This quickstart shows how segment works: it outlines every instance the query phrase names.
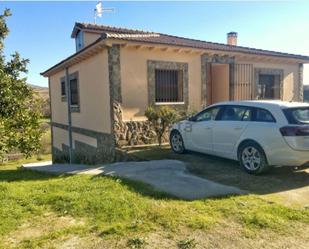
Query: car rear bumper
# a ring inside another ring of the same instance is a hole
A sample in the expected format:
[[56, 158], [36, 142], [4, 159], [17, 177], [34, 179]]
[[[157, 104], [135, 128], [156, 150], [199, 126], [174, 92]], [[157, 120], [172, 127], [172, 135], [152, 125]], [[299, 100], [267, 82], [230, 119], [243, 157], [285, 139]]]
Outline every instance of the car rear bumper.
[[270, 165], [277, 166], [302, 166], [308, 164], [309, 166], [309, 151], [305, 151], [295, 150], [286, 145], [284, 146], [283, 146], [279, 149], [272, 150], [271, 152], [267, 153], [267, 158]]

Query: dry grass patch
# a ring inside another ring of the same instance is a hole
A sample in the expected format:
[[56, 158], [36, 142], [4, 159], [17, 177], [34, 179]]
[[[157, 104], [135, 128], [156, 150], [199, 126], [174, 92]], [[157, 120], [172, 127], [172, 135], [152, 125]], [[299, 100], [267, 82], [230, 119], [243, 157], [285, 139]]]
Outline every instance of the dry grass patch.
[[6, 248], [27, 247], [27, 246], [31, 247], [33, 246], [35, 247], [41, 244], [42, 241], [47, 238], [48, 240], [52, 238], [52, 235], [58, 232], [59, 233], [57, 237], [61, 237], [62, 235], [60, 231], [73, 230], [77, 228], [81, 228], [85, 226], [85, 223], [82, 221], [78, 221], [72, 217], [66, 216], [59, 216], [54, 213], [50, 212], [49, 213], [45, 213], [41, 216], [35, 217], [22, 224], [15, 230], [4, 236], [2, 242]]

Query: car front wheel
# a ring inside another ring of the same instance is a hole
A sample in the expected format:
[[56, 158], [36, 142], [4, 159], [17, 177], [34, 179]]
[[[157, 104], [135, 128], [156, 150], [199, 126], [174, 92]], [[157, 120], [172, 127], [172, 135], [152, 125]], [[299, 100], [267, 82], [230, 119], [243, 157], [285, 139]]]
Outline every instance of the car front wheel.
[[172, 150], [176, 153], [181, 154], [185, 152], [185, 149], [183, 139], [181, 135], [178, 131], [173, 131], [170, 136], [170, 143]]
[[257, 175], [267, 171], [269, 168], [265, 154], [263, 150], [257, 143], [253, 142], [246, 142], [240, 147], [238, 155], [239, 160], [240, 164], [245, 170], [248, 173]]

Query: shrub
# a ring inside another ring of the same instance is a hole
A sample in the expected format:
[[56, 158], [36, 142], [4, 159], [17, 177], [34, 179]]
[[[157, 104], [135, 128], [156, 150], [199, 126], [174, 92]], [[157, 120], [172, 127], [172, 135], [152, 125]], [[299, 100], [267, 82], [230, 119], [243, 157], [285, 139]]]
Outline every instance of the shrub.
[[167, 106], [162, 106], [156, 107], [150, 106], [145, 110], [145, 115], [147, 118], [151, 123], [156, 133], [159, 146], [161, 146], [162, 142], [162, 138], [164, 134], [167, 130], [171, 124], [172, 124], [178, 119], [179, 115], [179, 114], [176, 110], [171, 108]]
[[190, 110], [181, 111], [179, 114], [179, 121], [182, 120], [189, 118], [193, 116], [199, 112], [193, 109], [188, 109]]

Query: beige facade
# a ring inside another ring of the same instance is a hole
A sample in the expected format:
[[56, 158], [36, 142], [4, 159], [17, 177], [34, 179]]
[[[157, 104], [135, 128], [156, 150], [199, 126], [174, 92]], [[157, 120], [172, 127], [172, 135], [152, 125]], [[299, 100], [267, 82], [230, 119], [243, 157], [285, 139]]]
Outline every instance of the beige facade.
[[[148, 104], [147, 61], [154, 60], [172, 62], [181, 62], [188, 63], [189, 73], [189, 110], [198, 111], [202, 109], [201, 96], [201, 61], [200, 54], [194, 53], [189, 54], [184, 52], [182, 53], [170, 51], [163, 51], [159, 49], [150, 50], [146, 48], [141, 48], [137, 49], [133, 47], [121, 48], [120, 60], [121, 62], [121, 82], [123, 102], [122, 103], [124, 121], [137, 120], [145, 120], [144, 112]], [[276, 69], [283, 70], [284, 74], [283, 79], [283, 94], [281, 99], [285, 101], [299, 101], [299, 79], [298, 73], [299, 67], [297, 63], [256, 62], [254, 57], [252, 61], [236, 60], [235, 64], [248, 64], [252, 65], [253, 70], [257, 68], [270, 69]], [[212, 97], [212, 103], [229, 100], [229, 68], [227, 64], [214, 64], [212, 68], [213, 82], [213, 87], [210, 89]]]
[[125, 121], [136, 120], [145, 120], [144, 111], [149, 104], [148, 99], [148, 88], [147, 61], [150, 60], [172, 62], [188, 63], [189, 75], [189, 101], [188, 105], [190, 110], [200, 110], [201, 106], [200, 100], [201, 78], [201, 60], [199, 54], [178, 53], [169, 51], [163, 51], [155, 49], [154, 50], [130, 48], [122, 48], [120, 53], [121, 69], [121, 82], [123, 102], [122, 101], [123, 114], [123, 118]]
[[84, 47], [85, 47], [91, 44], [97, 40], [100, 36], [100, 34], [93, 32], [85, 32], [83, 33], [84, 39]]
[[64, 145], [69, 146], [69, 142], [68, 133], [66, 130], [56, 127], [52, 127], [53, 141], [53, 145], [51, 146], [58, 148], [56, 149], [62, 150], [62, 146]]
[[[207, 104], [236, 99], [255, 99], [257, 94], [257, 72], [274, 73], [280, 82], [280, 99], [287, 101], [301, 101], [302, 79], [301, 64], [305, 62], [294, 58], [286, 58], [256, 54], [234, 52], [168, 45], [124, 40], [122, 36], [103, 39], [100, 32], [83, 30], [84, 48], [71, 57], [50, 69], [43, 74], [49, 78], [53, 128], [52, 126], [53, 147], [57, 153], [62, 153], [69, 147], [68, 117], [68, 102], [61, 95], [61, 78], [66, 77], [66, 68], [69, 76], [74, 73], [78, 75], [78, 96], [79, 104], [78, 109], [71, 109], [72, 133], [72, 148], [75, 152], [87, 154], [90, 150], [97, 163], [105, 160], [102, 156], [97, 158], [98, 154], [114, 153], [116, 130], [136, 127], [140, 127], [139, 135], [146, 132], [142, 127], [145, 120], [144, 112], [151, 103], [151, 99], [150, 79], [149, 62], [159, 65], [171, 65], [175, 67], [179, 65], [187, 70], [183, 77], [183, 95], [188, 97], [179, 102], [163, 103], [167, 105], [189, 111], [200, 111]], [[121, 116], [121, 124], [115, 117], [115, 104], [117, 108], [117, 115]], [[121, 137], [127, 137], [129, 133], [123, 133]], [[131, 125], [125, 128], [126, 124], [131, 122]], [[163, 105], [159, 102], [154, 105]]]
[[[72, 126], [88, 130], [110, 134], [111, 134], [111, 120], [110, 107], [109, 84], [108, 68], [107, 49], [83, 61], [68, 68], [68, 73], [70, 74], [78, 72], [78, 84], [80, 107], [80, 111], [76, 112], [72, 112]], [[68, 125], [68, 113], [67, 100], [62, 100], [61, 91], [61, 86], [60, 81], [66, 74], [65, 69], [49, 77], [50, 83], [51, 104], [52, 116], [52, 122], [60, 124]], [[69, 145], [68, 135], [66, 130], [57, 127], [53, 127], [53, 136], [54, 146], [62, 151], [62, 144]], [[92, 137], [76, 133], [73, 132], [73, 147], [75, 147], [75, 142], [80, 141], [92, 146], [97, 147], [97, 141]]]

